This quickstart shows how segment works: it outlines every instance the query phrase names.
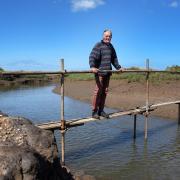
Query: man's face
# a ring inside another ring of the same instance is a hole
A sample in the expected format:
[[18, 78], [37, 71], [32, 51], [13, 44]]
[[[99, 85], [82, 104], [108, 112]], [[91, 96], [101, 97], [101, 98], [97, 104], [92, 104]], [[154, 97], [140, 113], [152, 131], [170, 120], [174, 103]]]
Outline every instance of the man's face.
[[105, 33], [104, 31], [103, 37], [103, 41], [106, 43], [110, 43], [111, 41], [112, 36], [111, 32], [107, 31]]

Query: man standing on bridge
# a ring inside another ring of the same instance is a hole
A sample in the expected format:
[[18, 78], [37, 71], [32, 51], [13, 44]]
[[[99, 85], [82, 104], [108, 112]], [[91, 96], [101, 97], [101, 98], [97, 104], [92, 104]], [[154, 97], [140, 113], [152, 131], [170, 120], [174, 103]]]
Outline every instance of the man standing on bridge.
[[122, 71], [123, 70], [119, 64], [118, 61], [117, 57], [116, 52], [112, 44], [111, 45], [112, 34], [111, 30], [107, 29], [103, 31], [103, 39], [94, 46], [90, 54], [89, 58], [89, 62], [91, 70], [95, 73], [95, 80], [96, 84], [92, 101], [92, 117], [98, 119], [102, 116], [106, 118], [110, 118], [108, 114], [104, 112], [104, 107], [109, 84], [110, 76], [113, 74], [110, 72], [103, 72], [103, 70], [112, 70], [112, 68], [111, 64], [118, 70]]

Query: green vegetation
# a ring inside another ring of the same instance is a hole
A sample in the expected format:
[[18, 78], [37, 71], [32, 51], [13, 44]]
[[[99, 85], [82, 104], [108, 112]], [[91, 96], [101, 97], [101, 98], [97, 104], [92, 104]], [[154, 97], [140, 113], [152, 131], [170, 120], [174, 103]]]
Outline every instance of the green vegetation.
[[[124, 79], [128, 81], [129, 82], [144, 82], [146, 78], [146, 73], [138, 73], [136, 72], [132, 73], [126, 72], [128, 73], [113, 74], [111, 78], [112, 79], [116, 79], [116, 80], [120, 79], [120, 80]], [[180, 74], [164, 73], [160, 73], [160, 72], [158, 73], [150, 73], [149, 80], [150, 78], [150, 82], [154, 83], [158, 83], [162, 81], [167, 81], [180, 80]], [[70, 74], [65, 76], [69, 79], [76, 80], [90, 80], [94, 79], [94, 75], [90, 73], [83, 74], [85, 73], [80, 73], [78, 74]], [[180, 66], [176, 66], [178, 65], [175, 66], [167, 67], [165, 70], [169, 71], [180, 72]], [[130, 67], [132, 68], [128, 68], [128, 70], [140, 70], [140, 68], [136, 67]]]
[[[144, 82], [146, 78], [146, 73], [139, 73], [135, 72], [131, 73], [130, 72], [126, 72], [126, 73], [113, 74], [111, 78], [112, 79], [123, 79], [128, 81], [129, 82]], [[150, 82], [155, 83], [159, 83], [162, 81], [167, 81], [180, 80], [180, 74], [166, 73], [150, 73], [149, 80], [150, 78]], [[85, 80], [85, 81], [94, 79], [94, 74], [90, 73], [81, 73], [77, 74], [67, 74], [64, 76], [68, 79], [75, 80]], [[50, 79], [53, 77], [46, 75], [27, 75], [25, 76], [17, 76], [9, 77], [10, 79], [14, 78], [18, 78], [20, 77], [28, 79]], [[176, 72], [180, 72], [180, 66], [176, 65], [170, 67], [168, 67], [164, 70]], [[128, 68], [128, 70], [140, 70], [140, 68], [136, 67], [130, 67], [132, 68]], [[2, 78], [1, 76], [1, 79], [8, 80], [8, 78], [6, 77]], [[4, 71], [3, 68], [0, 68], [0, 72]]]
[[[0, 83], [3, 84], [3, 83], [5, 84], [10, 82], [14, 83], [25, 82], [23, 83], [30, 82], [52, 82], [52, 81], [54, 82], [59, 79], [58, 76], [59, 75], [54, 75], [38, 74], [31, 74], [27, 75], [13, 74], [15, 75], [6, 74], [2, 75], [1, 72], [5, 72], [1, 67], [0, 74], [0, 81], [1, 81]], [[20, 71], [23, 72], [25, 71]]]
[[170, 71], [179, 72], [180, 72], [180, 66], [176, 65], [173, 66], [165, 68], [167, 69], [166, 70]]
[[[176, 74], [161, 72], [157, 72], [159, 73], [150, 73], [149, 78], [150, 82], [154, 83], [158, 83], [162, 81], [169, 81], [176, 80], [180, 80], [180, 74]], [[125, 79], [129, 82], [141, 82], [145, 81], [146, 77], [145, 73], [125, 73], [121, 74], [113, 74], [112, 78], [117, 79]], [[176, 66], [178, 65], [174, 66], [168, 67], [165, 69], [167, 71], [180, 72], [180, 66]], [[132, 68], [127, 68], [130, 70], [141, 70], [137, 67], [130, 67]]]
[[[167, 81], [180, 80], [180, 74], [168, 73], [151, 73], [150, 76], [150, 80], [153, 82], [158, 82], [156, 83], [163, 81]], [[176, 65], [170, 67], [168, 67], [165, 69], [166, 71], [179, 72], [180, 72], [180, 66]]]
[[42, 79], [47, 77], [47, 75], [43, 74], [35, 75], [31, 74], [33, 75], [26, 75], [22, 76], [25, 78], [32, 79], [41, 78], [39, 79], [43, 78]]
[[65, 76], [66, 78], [74, 80], [90, 80], [94, 79], [94, 74], [90, 73], [80, 73], [78, 74], [69, 74]]
[[[124, 79], [128, 81], [129, 82], [141, 82], [142, 80], [142, 83], [145, 79], [147, 77], [143, 74], [145, 73], [139, 73], [133, 72], [135, 73], [126, 72], [128, 73], [114, 74], [112, 75], [112, 79]], [[136, 67], [132, 66], [134, 67], [127, 68], [127, 70], [140, 70], [140, 68]]]
[[115, 80], [122, 79], [120, 80], [124, 79], [128, 81], [129, 82], [143, 82], [145, 80], [146, 76], [145, 77], [144, 73], [123, 73], [121, 74], [113, 74], [111, 79], [117, 79]]
[[4, 70], [4, 69], [0, 67], [0, 72], [3, 72]]

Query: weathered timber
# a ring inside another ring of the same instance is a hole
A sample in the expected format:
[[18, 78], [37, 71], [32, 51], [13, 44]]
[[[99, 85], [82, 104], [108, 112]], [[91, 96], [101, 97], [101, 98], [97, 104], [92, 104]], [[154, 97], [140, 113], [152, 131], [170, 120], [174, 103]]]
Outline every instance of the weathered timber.
[[[115, 70], [101, 70], [98, 72], [105, 72], [118, 73], [116, 74], [121, 73], [148, 73], [146, 72], [153, 73], [165, 73], [176, 74], [180, 74], [180, 72], [174, 71], [158, 70], [148, 70], [144, 69], [134, 70], [130, 70], [126, 69], [121, 71]], [[69, 74], [84, 73], [93, 73], [93, 72], [88, 70], [87, 72], [87, 70], [83, 71], [68, 71], [66, 69], [64, 73]]]
[[[68, 74], [85, 73], [94, 73], [90, 70], [74, 71], [60, 70], [62, 71], [10, 71], [0, 72], [0, 76], [7, 75], [34, 75], [51, 74], [57, 75], [60, 74]], [[113, 70], [102, 70], [98, 72], [105, 72], [120, 73], [124, 73], [128, 72], [135, 73], [147, 73], [145, 72], [154, 73], [167, 73], [176, 74], [180, 74], [180, 72], [174, 71], [157, 70], [150, 70], [144, 69], [134, 70], [130, 70], [126, 69], [121, 71]]]
[[45, 123], [37, 124], [36, 126], [42, 129], [51, 130], [56, 130], [61, 129], [61, 122], [51, 121], [53, 122]]
[[136, 128], [137, 118], [137, 114], [135, 114], [134, 117], [134, 133], [133, 138], [136, 139]]
[[[134, 109], [128, 110], [129, 111], [118, 112], [110, 114], [110, 119], [113, 118], [122, 116], [126, 115], [130, 115], [141, 114], [145, 112], [146, 112], [146, 106], [145, 106]], [[73, 119], [66, 121], [66, 127], [68, 128], [76, 126], [80, 126], [84, 124], [85, 123], [93, 121], [100, 121], [100, 120], [92, 118], [93, 117], [89, 117], [85, 118]], [[40, 128], [50, 130], [54, 130], [61, 129], [61, 122], [57, 122], [53, 121], [55, 122], [51, 122], [39, 124], [35, 125], [38, 126]], [[155, 110], [155, 108], [162, 106], [174, 104], [180, 104], [180, 100], [178, 101], [174, 101], [161, 103], [149, 105], [149, 111], [154, 110]], [[103, 119], [101, 116], [101, 120]]]
[[145, 121], [145, 127], [144, 134], [145, 132], [144, 136], [146, 140], [147, 138], [148, 125], [148, 121], [149, 109], [149, 59], [146, 59], [146, 71], [147, 69], [146, 78], [146, 106]]
[[173, 101], [169, 102], [159, 103], [151, 105], [149, 106], [152, 107], [158, 107], [168, 105], [175, 104], [179, 104], [180, 102], [180, 100], [176, 100], [178, 101]]
[[180, 125], [180, 103], [178, 103], [178, 125]]
[[[62, 74], [61, 79], [61, 108], [60, 106], [61, 114], [61, 153], [62, 165], [65, 165], [65, 134], [66, 122], [64, 118], [64, 74]], [[61, 71], [64, 71], [64, 59], [61, 59]]]
[[[100, 117], [100, 119], [101, 120], [97, 119], [91, 117], [88, 117], [84, 118], [74, 119], [67, 121], [66, 122], [66, 127], [68, 128], [76, 126], [80, 126], [84, 124], [85, 123], [91, 122], [94, 121], [98, 121], [105, 119], [104, 117]], [[146, 111], [145, 107], [141, 108], [138, 108], [126, 111], [121, 112], [117, 112], [109, 114], [109, 119], [107, 120], [111, 120], [110, 119], [126, 115], [139, 114], [146, 112]], [[51, 122], [49, 123], [37, 124], [38, 127], [44, 129], [52, 130], [52, 129], [56, 130], [57, 129], [61, 129], [61, 123], [59, 122]], [[150, 111], [154, 110], [154, 108], [149, 108], [149, 112]]]
[[[64, 113], [64, 74], [62, 74], [61, 79], [61, 104], [60, 108], [61, 116], [61, 120], [62, 130], [65, 130], [65, 126]], [[64, 71], [64, 59], [61, 59], [61, 70]]]

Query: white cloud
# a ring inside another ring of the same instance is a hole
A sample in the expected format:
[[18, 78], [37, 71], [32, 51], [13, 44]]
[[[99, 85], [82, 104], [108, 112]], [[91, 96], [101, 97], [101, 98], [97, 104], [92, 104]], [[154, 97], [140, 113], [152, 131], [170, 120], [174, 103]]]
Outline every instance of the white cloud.
[[179, 6], [179, 2], [176, 0], [173, 1], [168, 5], [173, 8], [177, 8]]
[[93, 9], [100, 5], [103, 5], [105, 3], [104, 0], [71, 0], [72, 8], [73, 11], [77, 11], [84, 10]]

